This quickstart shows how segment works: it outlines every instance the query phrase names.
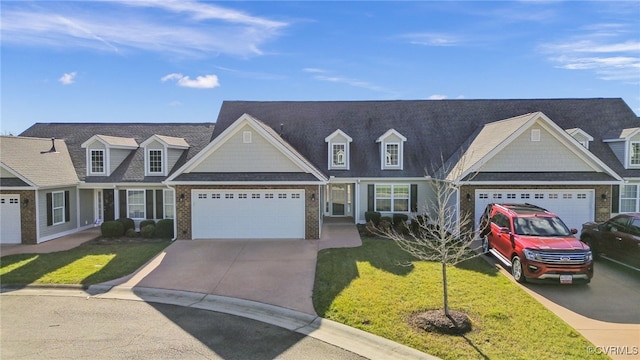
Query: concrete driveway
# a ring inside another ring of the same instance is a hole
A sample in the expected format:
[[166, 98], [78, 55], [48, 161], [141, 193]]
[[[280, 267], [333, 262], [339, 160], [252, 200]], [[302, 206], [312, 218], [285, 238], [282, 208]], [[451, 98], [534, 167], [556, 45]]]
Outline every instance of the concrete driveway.
[[321, 240], [178, 240], [173, 243], [161, 254], [137, 272], [127, 277], [104, 283], [111, 286], [139, 287], [187, 291], [244, 299], [277, 306], [317, 316], [312, 303], [312, 295], [318, 250], [326, 248], [361, 246], [361, 241], [354, 223], [325, 223]]
[[[578, 331], [598, 348], [586, 350], [607, 354], [614, 359], [636, 359], [640, 350], [640, 278], [640, 274], [618, 266], [604, 260], [596, 261], [594, 277], [589, 285], [519, 284], [524, 290]], [[491, 261], [504, 275], [513, 280], [509, 272], [496, 262], [494, 258], [484, 256], [487, 260]]]

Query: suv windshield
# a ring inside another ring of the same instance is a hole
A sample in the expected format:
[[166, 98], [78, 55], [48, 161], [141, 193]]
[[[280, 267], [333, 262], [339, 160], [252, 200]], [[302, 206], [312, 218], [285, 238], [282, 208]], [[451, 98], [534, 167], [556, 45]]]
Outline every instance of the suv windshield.
[[522, 217], [514, 218], [513, 221], [516, 234], [534, 236], [546, 236], [550, 237], [557, 236], [570, 236], [571, 233], [564, 223], [558, 217], [548, 217]]

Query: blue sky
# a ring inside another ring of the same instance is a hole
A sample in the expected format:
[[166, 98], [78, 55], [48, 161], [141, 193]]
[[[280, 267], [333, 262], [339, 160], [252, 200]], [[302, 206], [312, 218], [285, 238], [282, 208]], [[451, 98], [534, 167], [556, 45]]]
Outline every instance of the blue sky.
[[1, 134], [18, 134], [35, 122], [214, 122], [223, 100], [348, 100], [570, 98], [609, 97], [622, 98], [640, 115], [640, 2], [526, 1], [317, 2], [269, 1], [244, 2], [166, 1], [140, 0], [123, 1], [1, 1]]

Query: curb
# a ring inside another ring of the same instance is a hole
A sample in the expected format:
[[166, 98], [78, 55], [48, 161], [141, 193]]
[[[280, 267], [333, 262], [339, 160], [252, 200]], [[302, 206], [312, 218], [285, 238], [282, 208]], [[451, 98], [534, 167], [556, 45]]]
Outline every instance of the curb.
[[20, 287], [2, 286], [0, 292], [3, 296], [62, 296], [149, 302], [167, 304], [223, 313], [251, 319], [283, 328], [336, 346], [372, 360], [385, 360], [391, 358], [400, 360], [405, 359], [409, 360], [417, 359], [434, 360], [438, 358], [373, 334], [316, 316], [272, 305], [247, 300], [194, 292], [150, 288], [100, 285], [83, 286], [79, 285], [29, 285]]

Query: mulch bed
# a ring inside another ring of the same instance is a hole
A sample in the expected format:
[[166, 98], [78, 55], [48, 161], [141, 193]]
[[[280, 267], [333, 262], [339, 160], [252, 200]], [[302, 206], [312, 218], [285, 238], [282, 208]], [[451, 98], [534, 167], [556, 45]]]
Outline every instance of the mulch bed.
[[453, 335], [462, 335], [472, 330], [471, 322], [468, 316], [462, 312], [450, 310], [449, 312], [450, 318], [445, 315], [444, 310], [428, 310], [415, 313], [410, 316], [408, 320], [410, 325], [428, 332], [434, 332]]

